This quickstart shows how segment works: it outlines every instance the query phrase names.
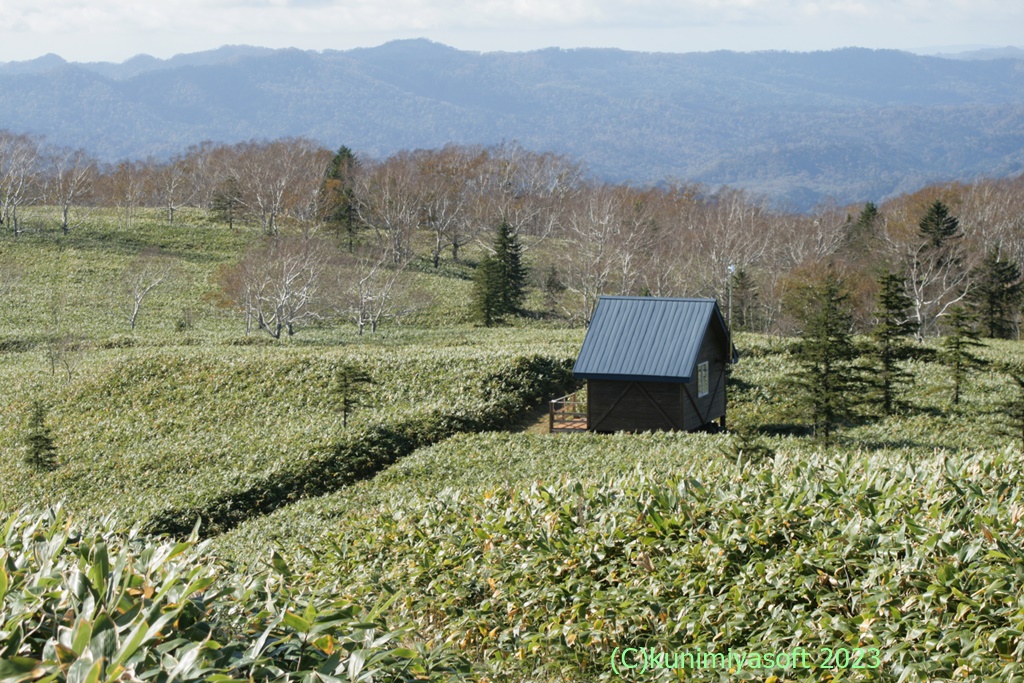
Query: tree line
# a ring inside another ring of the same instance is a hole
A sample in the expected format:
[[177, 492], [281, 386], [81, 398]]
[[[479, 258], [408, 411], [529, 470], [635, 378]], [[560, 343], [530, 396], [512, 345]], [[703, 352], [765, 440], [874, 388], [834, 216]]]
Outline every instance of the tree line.
[[[275, 336], [292, 333], [303, 323], [326, 314], [323, 293], [336, 270], [324, 265], [339, 257], [346, 265], [344, 313], [362, 330], [399, 313], [408, 266], [440, 269], [444, 263], [465, 264], [469, 245], [485, 280], [496, 273], [494, 258], [478, 260], [476, 253], [494, 254], [504, 229], [529, 268], [515, 277], [542, 294], [543, 310], [531, 312], [585, 325], [600, 295], [708, 296], [720, 300], [734, 329], [787, 334], [800, 331], [799, 294], [831, 268], [843, 278], [851, 303], [850, 331], [869, 332], [878, 321], [875, 303], [884, 275], [896, 277], [910, 302], [907, 315], [919, 338], [943, 332], [954, 308], [962, 306], [977, 316], [979, 332], [992, 337], [1018, 336], [1020, 264], [1024, 256], [1024, 177], [938, 185], [881, 202], [852, 206], [826, 204], [809, 213], [786, 211], [742, 190], [669, 182], [651, 188], [606, 183], [590, 178], [579, 163], [559, 155], [529, 151], [518, 145], [458, 146], [401, 152], [382, 159], [359, 158], [346, 146], [333, 151], [302, 137], [228, 144], [202, 143], [168, 159], [101, 164], [82, 150], [50, 147], [39, 137], [0, 131], [0, 228], [17, 237], [24, 229], [25, 207], [48, 207], [55, 226], [66, 234], [82, 224], [93, 207], [113, 208], [123, 226], [131, 228], [142, 209], [158, 209], [170, 225], [188, 208], [207, 210], [232, 227], [254, 224], [265, 237], [241, 261], [217, 275], [225, 303], [243, 311], [248, 329], [261, 329]], [[482, 321], [494, 323], [523, 309], [519, 300], [492, 310], [478, 304]]]
[[[913, 299], [907, 295], [904, 278], [892, 272], [878, 277], [873, 326], [860, 340], [853, 336], [851, 292], [834, 267], [828, 267], [820, 280], [803, 288], [798, 314], [800, 334], [790, 348], [795, 362], [794, 383], [796, 403], [809, 421], [814, 434], [826, 445], [831, 443], [839, 427], [866, 419], [913, 413], [917, 409], [907, 398], [916, 378], [907, 360], [937, 361], [946, 367], [948, 376], [948, 406], [952, 410], [961, 404], [973, 373], [982, 369], [1010, 378], [1013, 397], [1000, 403], [1001, 433], [1024, 441], [1024, 367], [1004, 360], [987, 360], [975, 354], [974, 349], [984, 345], [979, 341], [983, 328], [967, 306], [958, 303], [950, 308], [941, 345], [935, 347], [913, 344], [908, 340], [919, 331], [912, 319]], [[1017, 282], [1004, 291], [1019, 306], [1022, 292], [1018, 271]], [[930, 212], [920, 224], [921, 235], [929, 234], [936, 211]], [[748, 438], [739, 445], [748, 449], [757, 448], [759, 443]]]

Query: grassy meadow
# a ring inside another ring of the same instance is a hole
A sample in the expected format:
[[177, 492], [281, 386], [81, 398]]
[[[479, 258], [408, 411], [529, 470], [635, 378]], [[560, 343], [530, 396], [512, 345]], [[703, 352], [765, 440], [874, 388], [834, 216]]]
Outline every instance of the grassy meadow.
[[[494, 681], [702, 680], [835, 681], [1024, 681], [1024, 459], [1019, 438], [1006, 434], [1004, 402], [1017, 398], [1011, 379], [994, 370], [973, 373], [960, 406], [950, 406], [949, 372], [934, 359], [907, 362], [914, 377], [906, 413], [881, 420], [867, 404], [826, 448], [810, 434], [793, 392], [790, 340], [741, 334], [735, 340], [742, 356], [730, 377], [729, 433], [548, 435], [536, 407], [572, 385], [566, 373], [584, 334], [540, 319], [488, 330], [470, 323], [468, 266], [416, 267], [417, 284], [434, 295], [430, 308], [370, 336], [343, 322], [321, 323], [278, 342], [257, 331], [246, 337], [241, 314], [217, 306], [213, 279], [219, 267], [234, 263], [259, 236], [185, 211], [170, 226], [156, 213], [143, 215], [129, 230], [111, 213], [98, 212], [66, 237], [41, 222], [18, 238], [0, 236], [0, 269], [7, 283], [0, 312], [0, 605], [0, 681], [231, 680], [360, 681], [464, 680]], [[753, 666], [623, 668], [624, 647], [661, 652], [773, 652], [809, 650], [814, 667]], [[136, 255], [156, 246], [172, 256], [175, 276], [148, 298], [133, 332], [119, 310], [122, 274]], [[23, 462], [27, 415], [33, 400], [45, 400], [60, 463], [52, 473], [33, 470]], [[375, 379], [345, 428], [329, 387], [334, 368], [353, 361]], [[992, 361], [1024, 363], [1024, 346], [989, 341], [978, 353]], [[58, 328], [74, 342], [56, 349], [49, 341]], [[849, 655], [828, 669], [824, 649]]]

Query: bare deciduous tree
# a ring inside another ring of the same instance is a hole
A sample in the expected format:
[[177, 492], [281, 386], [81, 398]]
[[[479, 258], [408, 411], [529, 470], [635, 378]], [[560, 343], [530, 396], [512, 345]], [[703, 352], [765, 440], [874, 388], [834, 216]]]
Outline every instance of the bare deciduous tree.
[[184, 156], [186, 163], [188, 188], [186, 192], [195, 206], [205, 209], [213, 209], [216, 192], [231, 175], [237, 153], [234, 147], [207, 141], [189, 147]]
[[377, 243], [387, 242], [387, 251], [397, 264], [407, 261], [412, 257], [412, 237], [419, 221], [420, 205], [416, 185], [416, 171], [414, 161], [409, 154], [403, 153], [393, 156], [383, 163], [364, 164], [356, 180], [357, 211], [360, 220], [374, 231]]
[[736, 270], [747, 270], [761, 261], [774, 236], [770, 229], [773, 225], [767, 218], [767, 210], [762, 203], [742, 190], [723, 190], [705, 199], [693, 216], [700, 227], [695, 232], [694, 247], [700, 255], [701, 294], [705, 296], [712, 296], [722, 301], [726, 300], [730, 274]]
[[143, 303], [153, 290], [165, 282], [171, 277], [172, 269], [171, 261], [157, 250], [146, 250], [133, 260], [126, 269], [122, 278], [124, 293], [123, 303], [125, 318], [131, 330], [135, 330], [138, 319]]
[[912, 301], [913, 319], [917, 327], [917, 337], [921, 339], [935, 332], [935, 321], [949, 313], [966, 298], [970, 288], [970, 271], [969, 254], [961, 235], [935, 243], [922, 235], [918, 223], [924, 212], [919, 204], [924, 195], [886, 206], [882, 234], [891, 259], [905, 276], [908, 295]]
[[81, 338], [70, 330], [65, 317], [69, 307], [67, 291], [61, 287], [48, 292], [47, 317], [47, 325], [45, 337], [45, 352], [52, 376], [56, 376], [59, 371], [67, 382], [71, 381], [82, 359], [83, 347]]
[[36, 178], [41, 142], [38, 138], [23, 134], [18, 135], [5, 131], [0, 131], [0, 225], [9, 225], [15, 237], [21, 233], [18, 210], [28, 199], [29, 190]]
[[340, 313], [354, 322], [360, 336], [368, 326], [371, 333], [376, 333], [379, 325], [386, 319], [399, 320], [405, 316], [429, 304], [429, 294], [418, 292], [410, 286], [410, 274], [406, 271], [407, 261], [396, 261], [386, 241], [362, 248], [357, 254], [347, 255], [336, 272], [341, 308]]
[[67, 235], [74, 224], [79, 223], [72, 220], [72, 210], [83, 205], [90, 196], [97, 173], [97, 162], [82, 149], [63, 148], [52, 151], [50, 155], [50, 172], [48, 180], [48, 196], [58, 210], [60, 225], [63, 234]]
[[997, 248], [1003, 256], [1018, 263], [1024, 263], [1024, 175], [1014, 179], [1002, 180], [979, 180], [963, 190], [961, 203], [958, 210], [966, 238], [973, 251], [980, 254], [987, 254]]
[[643, 261], [641, 277], [644, 290], [654, 296], [696, 296], [703, 291], [701, 278], [696, 277], [702, 257], [697, 247], [704, 225], [700, 210], [703, 204], [701, 187], [689, 185], [677, 185], [659, 194], [648, 193], [652, 216], [651, 223], [650, 246]]
[[291, 337], [302, 324], [321, 318], [323, 277], [332, 249], [327, 243], [317, 239], [308, 239], [277, 237], [252, 250], [233, 268], [221, 272], [219, 279], [224, 294], [228, 302], [245, 313], [247, 334], [253, 322], [260, 329], [279, 340], [284, 331]]
[[281, 219], [289, 215], [306, 222], [313, 213], [322, 212], [322, 196], [324, 175], [331, 158], [330, 152], [313, 142], [303, 138], [290, 138], [264, 143], [250, 142], [237, 146], [234, 174], [241, 192], [241, 201], [250, 214], [256, 218], [266, 235], [278, 235]]
[[453, 260], [457, 262], [460, 247], [468, 244], [474, 232], [470, 208], [479, 191], [479, 171], [484, 165], [485, 155], [481, 150], [450, 145], [438, 151], [422, 152], [417, 154], [417, 170], [421, 208], [421, 225], [431, 231], [433, 238], [431, 257], [434, 267], [438, 268], [442, 252], [447, 248], [451, 248]]
[[101, 203], [115, 208], [120, 226], [126, 229], [134, 228], [138, 219], [140, 209], [145, 205], [147, 192], [147, 168], [143, 163], [132, 161], [124, 161], [104, 171], [95, 187]]
[[609, 185], [582, 188], [567, 212], [563, 234], [571, 246], [566, 251], [564, 269], [564, 283], [567, 288], [578, 295], [578, 309], [567, 311], [569, 317], [589, 324], [590, 317], [600, 295], [609, 293], [617, 267], [618, 255], [616, 251], [622, 225], [620, 219], [622, 197]]
[[571, 198], [580, 185], [582, 176], [581, 166], [565, 157], [551, 153], [541, 154], [529, 151], [515, 143], [499, 145], [491, 150], [491, 183], [486, 196], [486, 211], [490, 216], [486, 223], [490, 225], [507, 222], [518, 237], [525, 252], [535, 247], [551, 234], [558, 224], [559, 210], [565, 201]]
[[178, 156], [161, 163], [151, 162], [154, 198], [159, 201], [166, 214], [167, 222], [173, 224], [176, 212], [192, 200], [193, 185], [190, 181], [191, 170], [190, 166], [191, 160], [186, 156]]

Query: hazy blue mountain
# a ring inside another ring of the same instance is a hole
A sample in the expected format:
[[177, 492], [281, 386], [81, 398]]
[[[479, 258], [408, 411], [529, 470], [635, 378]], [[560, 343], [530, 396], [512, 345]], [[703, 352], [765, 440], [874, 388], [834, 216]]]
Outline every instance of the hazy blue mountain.
[[163, 60], [147, 55], [138, 55], [122, 63], [99, 62], [85, 63], [81, 65], [94, 72], [113, 79], [121, 80], [134, 77], [148, 72], [190, 66], [206, 66], [226, 64], [247, 57], [260, 56], [272, 53], [273, 49], [245, 46], [225, 46], [215, 50], [177, 55], [169, 59]]
[[1007, 47], [990, 48], [983, 48], [972, 50], [967, 50], [952, 52], [934, 52], [933, 56], [955, 59], [976, 60], [1009, 59], [1015, 59], [1020, 60], [1024, 59], [1024, 49], [1018, 47], [1006, 46]]
[[29, 74], [44, 73], [68, 64], [63, 58], [53, 53], [49, 53], [36, 59], [18, 62], [0, 63], [0, 74]]
[[876, 200], [938, 180], [1024, 173], [1024, 60], [954, 60], [900, 52], [850, 49], [813, 53], [641, 53], [609, 49], [545, 50], [523, 53], [473, 53], [420, 39], [363, 49], [318, 52], [232, 47], [163, 60], [141, 56], [120, 64], [73, 64], [52, 55], [29, 62], [0, 64], [1, 128], [45, 134], [51, 142], [84, 146], [105, 159], [171, 155], [205, 139], [225, 142], [303, 134], [334, 148], [344, 144], [365, 155], [380, 156], [402, 149], [438, 147], [450, 142], [487, 144], [515, 140], [529, 148], [556, 151], [584, 160], [592, 174], [610, 180], [652, 184], [669, 178], [746, 187], [803, 209], [830, 195], [841, 201]]

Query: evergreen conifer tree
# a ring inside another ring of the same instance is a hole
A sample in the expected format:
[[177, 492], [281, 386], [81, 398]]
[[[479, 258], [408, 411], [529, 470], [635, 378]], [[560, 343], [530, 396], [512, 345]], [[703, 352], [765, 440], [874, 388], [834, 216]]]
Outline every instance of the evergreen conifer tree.
[[999, 248], [993, 248], [979, 267], [972, 272], [973, 288], [969, 294], [972, 310], [978, 319], [983, 332], [990, 338], [1009, 338], [1013, 335], [1016, 318], [1020, 311], [1024, 290], [1022, 286], [1021, 271], [1017, 263], [1001, 259]]
[[861, 256], [868, 252], [875, 236], [880, 215], [878, 208], [873, 202], [866, 202], [856, 221], [849, 225], [847, 236], [847, 243], [850, 251], [856, 255]]
[[506, 222], [502, 222], [498, 229], [495, 245], [495, 257], [500, 265], [500, 271], [503, 282], [501, 300], [502, 312], [508, 314], [518, 314], [525, 300], [525, 291], [527, 276], [527, 270], [522, 261], [522, 248], [510, 225]]
[[859, 215], [856, 225], [860, 231], [868, 231], [872, 230], [879, 216], [879, 212], [877, 206], [872, 202], [867, 202]]
[[219, 220], [227, 222], [230, 229], [234, 230], [235, 221], [239, 219], [243, 211], [242, 198], [242, 188], [237, 178], [230, 176], [220, 185], [213, 195], [211, 209], [213, 213]]
[[749, 331], [755, 327], [755, 310], [758, 298], [757, 285], [746, 269], [738, 268], [731, 276], [731, 289], [732, 307], [735, 309], [731, 316], [731, 323], [736, 331]]
[[347, 238], [349, 252], [354, 251], [354, 243], [359, 227], [353, 178], [359, 162], [352, 150], [346, 146], [342, 146], [331, 160], [325, 175], [325, 187], [330, 202], [329, 219], [340, 233], [344, 234]]
[[858, 354], [851, 335], [852, 317], [848, 294], [833, 270], [829, 269], [823, 280], [807, 292], [801, 317], [802, 335], [795, 352], [798, 369], [794, 376], [796, 386], [800, 394], [800, 402], [810, 415], [815, 433], [826, 445], [830, 443], [836, 427], [851, 416], [860, 380], [855, 364]]
[[36, 400], [31, 405], [28, 423], [28, 431], [25, 438], [25, 443], [28, 449], [25, 458], [25, 462], [34, 469], [41, 471], [51, 471], [57, 468], [58, 464], [57, 450], [52, 435], [50, 427], [46, 425], [47, 408], [42, 401]]
[[487, 327], [491, 327], [502, 320], [505, 313], [502, 303], [502, 295], [504, 288], [504, 283], [501, 266], [495, 255], [487, 255], [481, 260], [474, 274], [473, 303], [475, 317]]
[[505, 316], [519, 313], [525, 298], [527, 271], [522, 261], [522, 249], [508, 222], [503, 222], [498, 228], [494, 245], [494, 254], [486, 257], [479, 263], [474, 279], [474, 306], [477, 316], [487, 327], [503, 320]]
[[1001, 407], [1005, 422], [1001, 431], [1005, 435], [1020, 441], [1020, 447], [1024, 451], [1024, 366], [1018, 365], [1003, 368], [1004, 372], [1009, 374], [1014, 383], [1014, 395], [1011, 399], [1004, 401]]
[[355, 364], [349, 363], [343, 363], [335, 369], [329, 391], [334, 397], [337, 402], [338, 409], [342, 412], [343, 422], [343, 428], [347, 428], [347, 420], [350, 414], [364, 402], [368, 389], [374, 382], [371, 376]]
[[883, 415], [892, 416], [901, 406], [898, 398], [900, 386], [912, 379], [910, 373], [900, 367], [899, 362], [907, 357], [907, 337], [915, 332], [916, 324], [911, 320], [908, 311], [912, 303], [905, 291], [905, 280], [898, 275], [890, 273], [881, 277], [879, 281], [880, 288], [876, 302], [877, 322], [872, 330], [871, 359], [877, 371], [873, 376], [873, 382]]
[[922, 237], [926, 238], [932, 247], [939, 248], [949, 240], [958, 236], [959, 228], [959, 220], [951, 214], [948, 207], [941, 200], [936, 200], [929, 208], [919, 223], [919, 232]]
[[953, 392], [951, 401], [954, 406], [959, 404], [971, 369], [975, 369], [983, 366], [983, 362], [971, 353], [971, 349], [981, 346], [978, 333], [974, 330], [971, 318], [962, 306], [953, 308], [948, 319], [949, 332], [942, 341], [941, 359], [950, 370]]
[[560, 275], [555, 266], [551, 266], [548, 271], [544, 283], [545, 305], [550, 313], [554, 313], [559, 300], [560, 295], [567, 289], [566, 285], [561, 281]]

